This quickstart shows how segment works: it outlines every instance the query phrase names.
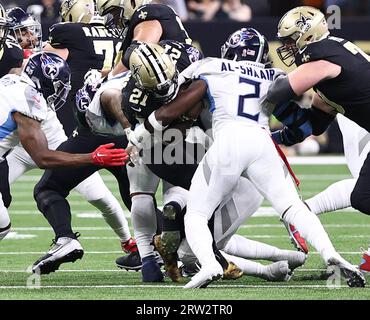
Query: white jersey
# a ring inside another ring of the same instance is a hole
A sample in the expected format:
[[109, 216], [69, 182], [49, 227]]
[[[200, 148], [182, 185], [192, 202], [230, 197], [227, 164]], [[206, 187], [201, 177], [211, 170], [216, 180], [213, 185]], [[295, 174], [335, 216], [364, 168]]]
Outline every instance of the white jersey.
[[204, 79], [207, 83], [207, 92], [210, 110], [213, 114], [213, 129], [215, 134], [225, 123], [242, 123], [249, 126], [255, 126], [257, 125], [269, 129], [269, 115], [263, 112], [260, 105], [260, 98], [266, 94], [270, 85], [282, 71], [274, 68], [266, 69], [263, 64], [246, 61], [233, 61], [215, 58], [208, 58], [199, 61], [191, 65], [180, 74], [180, 83], [182, 83], [187, 79]]
[[124, 135], [124, 130], [119, 122], [115, 121], [110, 121], [105, 117], [104, 112], [101, 108], [100, 98], [103, 92], [108, 89], [116, 89], [120, 91], [127, 86], [127, 84], [130, 78], [130, 72], [125, 72], [118, 75], [104, 83], [102, 85], [95, 94], [93, 99], [86, 111], [85, 117], [88, 124], [92, 132], [97, 134], [108, 135], [113, 135], [120, 136]]
[[33, 82], [25, 75], [20, 76], [16, 75], [7, 75], [0, 79], [0, 158], [0, 162], [5, 154], [19, 143], [19, 138], [17, 132], [17, 125], [12, 116], [13, 113], [17, 112], [40, 122], [46, 118], [47, 110], [47, 104], [41, 93], [36, 90]]

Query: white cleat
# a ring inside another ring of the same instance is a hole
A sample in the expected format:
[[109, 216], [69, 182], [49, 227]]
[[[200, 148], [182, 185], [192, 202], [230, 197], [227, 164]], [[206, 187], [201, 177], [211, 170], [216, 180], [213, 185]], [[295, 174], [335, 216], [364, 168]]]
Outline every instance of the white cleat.
[[340, 257], [333, 257], [328, 260], [328, 266], [335, 266], [339, 268], [340, 270], [341, 275], [346, 281], [348, 286], [351, 287], [365, 287], [366, 282], [365, 278], [359, 269], [342, 258]]
[[197, 288], [205, 288], [212, 282], [219, 279], [223, 276], [223, 269], [219, 263], [211, 265], [207, 265], [201, 268], [201, 269], [197, 274], [192, 277], [191, 281], [184, 286], [184, 289]]
[[83, 249], [81, 245], [78, 240], [72, 238], [64, 237], [60, 237], [57, 241], [53, 241], [53, 245], [51, 249], [43, 256], [34, 263], [32, 269], [34, 273], [44, 274], [48, 274], [57, 270], [62, 263], [71, 262], [81, 259], [84, 253]]
[[289, 281], [292, 275], [292, 273], [289, 267], [289, 265], [288, 261], [279, 261], [272, 264], [266, 266], [266, 272], [263, 277], [267, 280], [270, 281]]

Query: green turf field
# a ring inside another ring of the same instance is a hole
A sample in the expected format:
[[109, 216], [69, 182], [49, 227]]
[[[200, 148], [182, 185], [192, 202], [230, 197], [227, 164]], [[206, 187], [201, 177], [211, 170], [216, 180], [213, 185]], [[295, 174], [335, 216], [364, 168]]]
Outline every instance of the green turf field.
[[[205, 290], [183, 290], [180, 285], [175, 285], [167, 278], [164, 283], [148, 285], [141, 283], [141, 273], [122, 271], [116, 268], [114, 261], [121, 254], [119, 241], [93, 208], [74, 192], [69, 198], [73, 212], [73, 230], [81, 232], [80, 240], [85, 251], [83, 259], [76, 262], [62, 265], [61, 271], [41, 277], [41, 289], [31, 289], [26, 286], [37, 283], [26, 270], [46, 251], [53, 237], [53, 233], [42, 215], [37, 211], [32, 196], [33, 187], [38, 179], [40, 171], [33, 171], [12, 186], [13, 201], [10, 211], [13, 229], [11, 237], [1, 242], [0, 253], [0, 299], [162, 299], [204, 299], [209, 300], [234, 299], [370, 299], [370, 288], [352, 289], [345, 287], [329, 289], [323, 275], [325, 267], [317, 253], [312, 251], [304, 267], [295, 271], [294, 277], [287, 283], [276, 282], [272, 283], [250, 277], [243, 277], [237, 281], [218, 281]], [[358, 264], [361, 258], [360, 247], [367, 247], [369, 243], [370, 227], [370, 217], [351, 211], [327, 214], [321, 218], [337, 249], [354, 264]], [[319, 192], [331, 183], [350, 176], [345, 166], [330, 165], [332, 166], [294, 166], [295, 171], [302, 181], [301, 188], [303, 197], [307, 198]], [[276, 217], [253, 217], [240, 229], [240, 233], [250, 238], [288, 249], [292, 248], [285, 229]], [[110, 175], [104, 174], [104, 179], [118, 198], [116, 183]]]

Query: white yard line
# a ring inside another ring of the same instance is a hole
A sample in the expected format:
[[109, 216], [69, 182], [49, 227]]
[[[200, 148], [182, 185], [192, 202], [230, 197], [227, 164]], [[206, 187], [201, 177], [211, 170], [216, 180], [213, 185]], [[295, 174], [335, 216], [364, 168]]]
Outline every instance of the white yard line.
[[[130, 289], [145, 288], [155, 288], [153, 289], [162, 288], [174, 288], [183, 289], [183, 285], [142, 285], [136, 284], [138, 285], [52, 285], [42, 286], [38, 289], [101, 289], [124, 288]], [[231, 288], [244, 288], [257, 289], [261, 288], [284, 289], [325, 289], [327, 290], [332, 289], [325, 285], [211, 285], [207, 288], [220, 288], [224, 289]], [[39, 287], [17, 286], [0, 286], [0, 289], [37, 289]], [[345, 285], [344, 285], [334, 287], [336, 288], [346, 288], [351, 289]]]

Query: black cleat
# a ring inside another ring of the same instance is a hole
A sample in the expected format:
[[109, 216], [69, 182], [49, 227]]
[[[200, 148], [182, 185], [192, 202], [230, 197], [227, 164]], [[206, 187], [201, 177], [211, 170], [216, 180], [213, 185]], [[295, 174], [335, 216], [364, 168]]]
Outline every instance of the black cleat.
[[124, 269], [128, 271], [132, 270], [137, 271], [141, 270], [142, 266], [142, 262], [138, 251], [134, 252], [132, 252], [129, 254], [116, 259], [116, 264], [118, 268]]

